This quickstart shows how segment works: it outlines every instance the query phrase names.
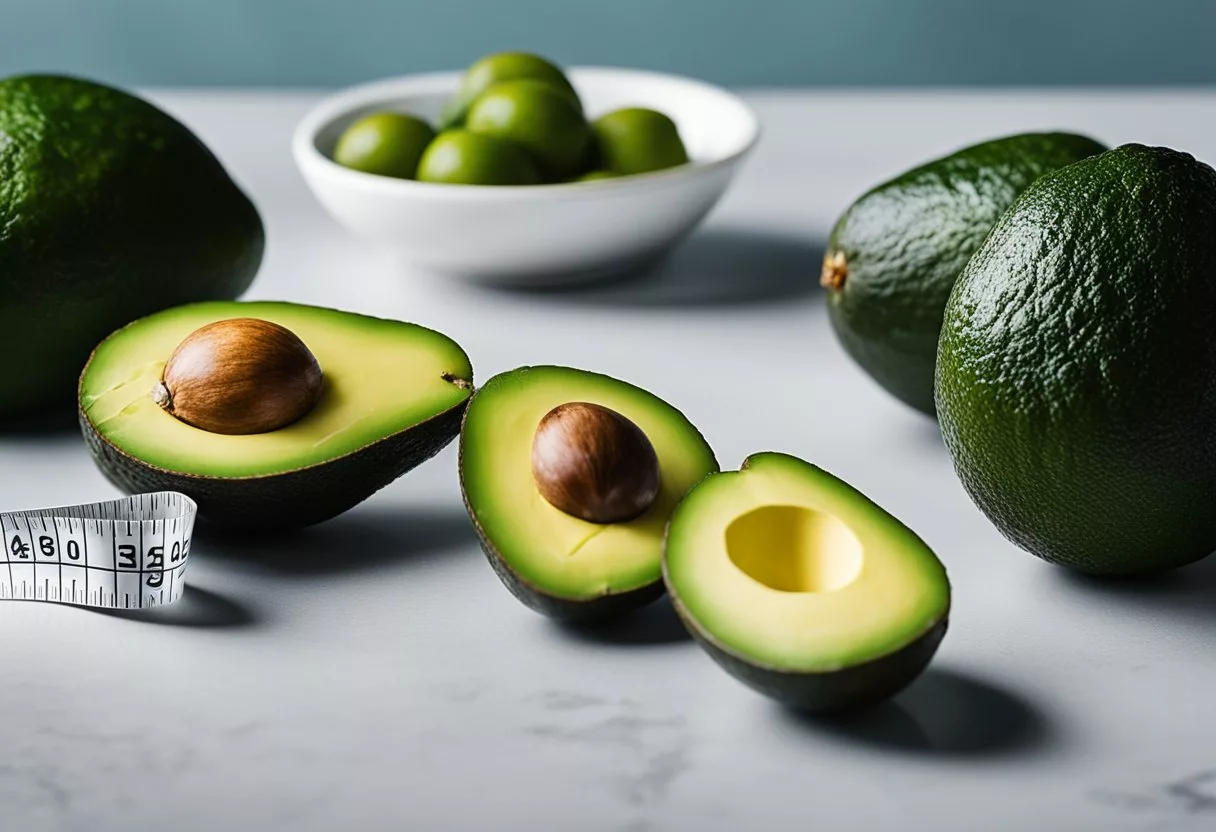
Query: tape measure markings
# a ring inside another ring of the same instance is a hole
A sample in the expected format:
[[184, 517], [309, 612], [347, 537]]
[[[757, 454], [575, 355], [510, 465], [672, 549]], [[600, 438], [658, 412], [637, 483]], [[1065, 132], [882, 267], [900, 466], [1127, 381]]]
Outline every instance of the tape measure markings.
[[0, 600], [37, 600], [107, 608], [136, 609], [172, 603], [180, 599], [183, 590], [196, 506], [190, 498], [177, 492], [156, 492], [103, 502], [53, 508], [0, 513], [0, 556], [7, 570], [7, 585], [0, 572]]

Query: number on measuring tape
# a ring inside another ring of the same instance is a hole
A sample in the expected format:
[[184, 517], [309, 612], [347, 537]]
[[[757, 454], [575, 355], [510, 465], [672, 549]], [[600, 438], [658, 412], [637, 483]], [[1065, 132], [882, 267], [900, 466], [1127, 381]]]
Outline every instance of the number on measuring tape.
[[97, 607], [125, 609], [143, 608], [171, 603], [181, 598], [196, 507], [193, 501], [178, 492], [159, 492], [99, 503], [0, 514], [0, 534], [5, 543], [0, 555], [0, 600], [39, 600]]
[[30, 558], [29, 547], [19, 534], [14, 533], [11, 538], [9, 549], [14, 558], [22, 560], [26, 560]]

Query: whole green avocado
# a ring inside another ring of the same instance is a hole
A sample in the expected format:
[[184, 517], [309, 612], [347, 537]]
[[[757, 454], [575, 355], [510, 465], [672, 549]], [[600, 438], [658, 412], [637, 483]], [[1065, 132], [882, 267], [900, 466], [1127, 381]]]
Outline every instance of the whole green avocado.
[[115, 329], [149, 313], [185, 302], [236, 298], [251, 285], [264, 253], [264, 228], [255, 206], [233, 182], [214, 155], [183, 125], [147, 101], [117, 89], [83, 79], [54, 75], [23, 75], [0, 80], [0, 351], [9, 358], [0, 391], [0, 423], [59, 409], [73, 413], [77, 379], [93, 347]]
[[1093, 574], [1119, 575], [1160, 571], [1198, 560], [1216, 549], [1216, 253], [1216, 171], [1186, 153], [1166, 148], [1129, 144], [1049, 173], [1030, 186], [1002, 217], [961, 274], [946, 307], [937, 363], [936, 402], [944, 439], [966, 491], [1003, 534], [1019, 546], [1048, 561]]
[[1071, 133], [1020, 133], [975, 144], [919, 166], [877, 186], [858, 198], [838, 220], [830, 236], [820, 280], [828, 292], [827, 307], [833, 329], [848, 354], [882, 387], [907, 404], [931, 416], [935, 413], [933, 388], [936, 351], [944, 307], [957, 276], [1001, 214], [1025, 188], [1040, 175], [1108, 149], [1092, 139]]

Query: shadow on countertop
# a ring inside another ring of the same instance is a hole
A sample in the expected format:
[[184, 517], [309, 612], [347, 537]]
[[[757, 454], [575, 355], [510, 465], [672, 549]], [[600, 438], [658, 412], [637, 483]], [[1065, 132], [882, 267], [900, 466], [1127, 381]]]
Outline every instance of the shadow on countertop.
[[1050, 740], [1050, 727], [1044, 715], [1030, 703], [994, 684], [958, 671], [931, 667], [914, 683], [892, 700], [858, 714], [823, 716], [808, 715], [788, 708], [781, 708], [782, 719], [810, 733], [835, 736], [849, 741], [882, 748], [929, 755], [994, 756], [1031, 751]]
[[552, 621], [551, 625], [562, 638], [580, 643], [630, 647], [662, 645], [690, 641], [691, 637], [677, 615], [668, 597], [664, 595], [647, 605], [607, 621], [584, 624]]
[[906, 410], [904, 424], [899, 425], [900, 438], [905, 440], [910, 446], [929, 447], [945, 451], [945, 445], [939, 421], [935, 418], [906, 406]]
[[1065, 591], [1087, 596], [1087, 600], [1099, 600], [1105, 607], [1124, 606], [1131, 612], [1151, 613], [1155, 616], [1184, 618], [1206, 625], [1216, 624], [1216, 552], [1199, 561], [1170, 571], [1145, 576], [1129, 577], [1098, 577], [1059, 567], [1049, 567], [1054, 577]]
[[820, 298], [823, 292], [818, 283], [825, 245], [822, 240], [739, 229], [707, 229], [694, 234], [667, 255], [634, 270], [578, 286], [550, 288], [485, 288], [520, 299], [559, 304], [594, 304], [602, 307], [635, 308], [725, 307]]
[[259, 625], [262, 616], [250, 606], [189, 583], [185, 588], [179, 601], [171, 605], [139, 610], [115, 610], [93, 609], [92, 611], [111, 617], [156, 625], [195, 628], [245, 628]]
[[416, 562], [462, 549], [479, 553], [476, 538], [467, 515], [461, 507], [396, 507], [363, 505], [318, 525], [290, 531], [259, 534], [229, 531], [200, 519], [196, 528], [196, 547], [192, 549], [191, 558], [222, 563], [225, 568], [242, 567], [277, 575], [303, 577], [363, 572], [402, 562]]

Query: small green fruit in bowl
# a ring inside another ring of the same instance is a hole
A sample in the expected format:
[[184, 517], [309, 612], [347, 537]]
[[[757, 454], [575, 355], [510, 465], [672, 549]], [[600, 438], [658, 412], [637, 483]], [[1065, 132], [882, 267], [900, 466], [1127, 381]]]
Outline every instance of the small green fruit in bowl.
[[539, 183], [541, 178], [531, 158], [520, 148], [508, 141], [459, 129], [441, 132], [425, 150], [418, 166], [418, 180], [424, 182], [473, 185], [530, 185]]
[[543, 57], [527, 52], [501, 52], [482, 57], [468, 67], [463, 76], [459, 90], [446, 104], [440, 117], [440, 127], [446, 129], [463, 125], [469, 109], [473, 102], [494, 84], [510, 80], [531, 79], [547, 83], [570, 97], [581, 112], [582, 105], [578, 95], [561, 69]]
[[353, 123], [342, 133], [335, 146], [334, 160], [343, 166], [369, 173], [407, 179], [414, 178], [420, 158], [435, 136], [435, 130], [425, 121], [409, 114], [392, 112], [377, 112], [362, 117]]
[[[599, 280], [649, 261], [681, 242], [710, 212], [740, 170], [760, 131], [755, 114], [741, 98], [726, 90], [688, 78], [620, 68], [569, 68], [568, 74], [590, 114], [600, 115], [631, 102], [668, 114], [676, 122], [693, 163], [652, 175], [623, 176], [610, 181], [513, 187], [437, 187], [428, 181], [480, 179], [453, 175], [463, 164], [442, 172], [432, 167], [444, 144], [478, 142], [462, 133], [458, 142], [442, 133], [424, 155], [417, 181], [354, 174], [333, 161], [333, 148], [340, 134], [356, 116], [381, 109], [432, 115], [460, 88], [462, 72], [428, 73], [380, 80], [339, 92], [320, 102], [297, 126], [291, 147], [303, 177], [323, 207], [340, 223], [370, 242], [393, 251], [408, 268], [482, 284], [549, 287]], [[575, 170], [556, 181], [565, 183], [603, 166], [590, 141]], [[465, 128], [489, 145], [495, 138]], [[528, 151], [510, 146], [527, 159]]]
[[465, 127], [472, 132], [514, 142], [528, 151], [548, 180], [561, 180], [577, 174], [583, 169], [591, 140], [591, 132], [581, 110], [569, 97], [549, 83], [532, 79], [521, 79], [494, 84], [470, 106]]
[[612, 111], [599, 117], [592, 124], [598, 157], [604, 168], [619, 175], [639, 174], [678, 166], [689, 163], [689, 157], [674, 120], [658, 110], [640, 107], [631, 107]]

